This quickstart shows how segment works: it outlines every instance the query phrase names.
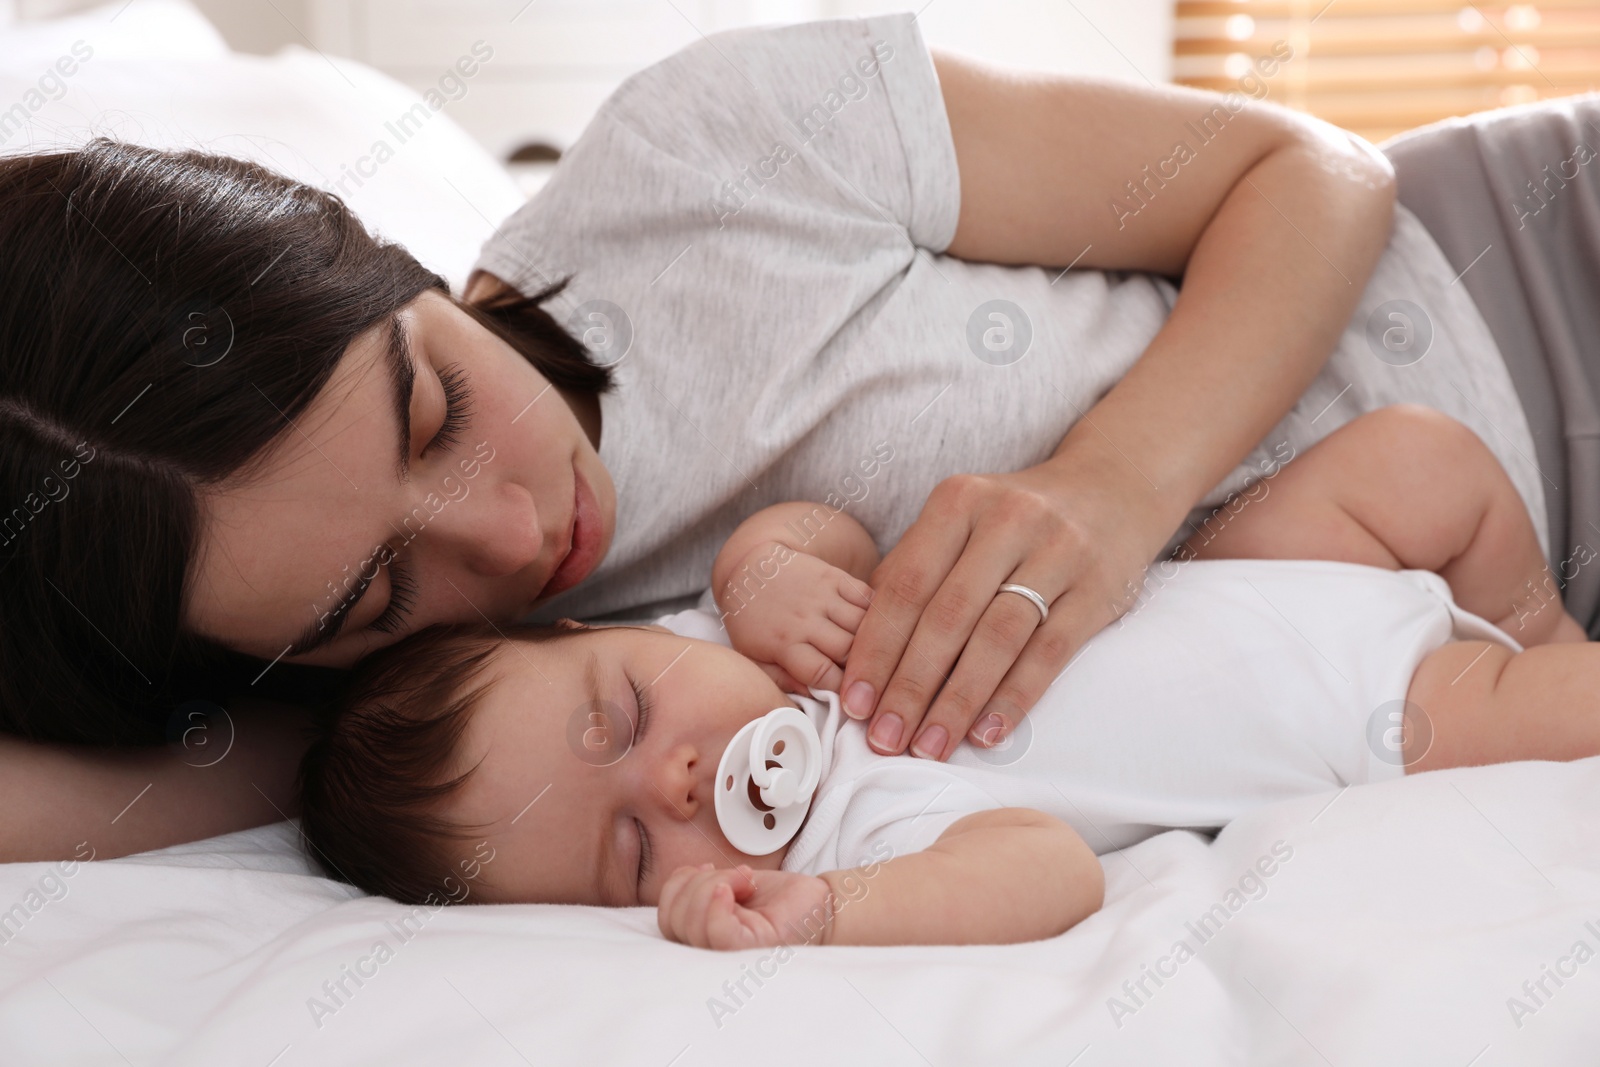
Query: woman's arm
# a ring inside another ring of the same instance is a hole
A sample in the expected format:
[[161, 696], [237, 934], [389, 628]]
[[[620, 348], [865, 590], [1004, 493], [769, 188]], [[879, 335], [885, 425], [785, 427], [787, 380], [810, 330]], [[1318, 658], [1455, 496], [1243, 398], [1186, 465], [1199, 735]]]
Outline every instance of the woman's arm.
[[[947, 758], [965, 734], [988, 744], [1005, 737], [1084, 642], [1131, 605], [1130, 589], [1185, 516], [1294, 404], [1330, 354], [1385, 246], [1392, 219], [1395, 180], [1386, 159], [1363, 141], [1314, 119], [1263, 103], [1229, 111], [1220, 95], [1171, 86], [1141, 86], [993, 68], [959, 55], [935, 54], [959, 166], [962, 204], [950, 255], [1007, 263], [1039, 263], [1182, 274], [1181, 294], [1167, 322], [1126, 376], [1079, 419], [1048, 462], [1011, 475], [960, 475], [937, 486], [918, 520], [873, 573], [874, 602], [856, 637], [843, 678], [845, 706], [859, 718], [871, 713], [874, 748]], [[1026, 599], [996, 592], [1006, 581], [1028, 585], [1052, 605], [1047, 622]]]
[[230, 709], [231, 745], [226, 721], [209, 725], [205, 737], [191, 736], [187, 744], [126, 748], [38, 743], [0, 734], [0, 862], [114, 858], [274, 822], [299, 814], [293, 779], [304, 747], [308, 713], [300, 708], [263, 702], [241, 703]]
[[1070, 826], [1042, 812], [1020, 808], [1003, 808], [970, 814], [953, 823], [929, 849], [847, 870], [812, 876], [782, 871], [682, 867], [663, 884], [657, 920], [664, 936], [695, 946], [727, 950], [800, 943], [871, 945], [926, 944], [1001, 944], [1056, 937], [1099, 909], [1104, 901], [1104, 873], [1098, 859]]

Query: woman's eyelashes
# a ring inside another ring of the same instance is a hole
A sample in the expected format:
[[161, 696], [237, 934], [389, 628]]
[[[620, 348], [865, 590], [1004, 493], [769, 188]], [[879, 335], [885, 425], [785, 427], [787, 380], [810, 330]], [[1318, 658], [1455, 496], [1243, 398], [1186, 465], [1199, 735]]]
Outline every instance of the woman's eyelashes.
[[401, 628], [415, 603], [416, 585], [408, 569], [397, 557], [390, 560], [386, 566], [390, 577], [390, 598], [383, 612], [369, 624], [369, 629], [386, 634], [393, 634]]
[[471, 409], [471, 391], [466, 381], [466, 372], [458, 365], [454, 364], [438, 372], [446, 403], [445, 415], [438, 431], [423, 450], [424, 454], [436, 449], [448, 449], [458, 444], [467, 424]]
[[[471, 411], [472, 393], [466, 381], [466, 372], [457, 364], [453, 364], [438, 373], [445, 398], [445, 414], [439, 429], [423, 450], [423, 454], [442, 448], [449, 449], [458, 443], [467, 425]], [[415, 604], [416, 587], [414, 579], [398, 558], [392, 558], [387, 565], [391, 588], [390, 599], [384, 611], [368, 625], [369, 630], [392, 635], [400, 630]]]

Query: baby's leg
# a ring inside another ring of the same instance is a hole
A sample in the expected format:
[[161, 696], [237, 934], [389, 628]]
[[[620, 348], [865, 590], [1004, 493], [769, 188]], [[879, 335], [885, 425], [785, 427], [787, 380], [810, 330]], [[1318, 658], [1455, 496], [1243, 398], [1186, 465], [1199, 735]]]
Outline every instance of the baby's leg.
[[1446, 580], [1458, 605], [1497, 624], [1526, 647], [1552, 641], [1586, 641], [1584, 629], [1565, 611], [1524, 502], [1495, 456], [1469, 428], [1439, 411], [1404, 403], [1379, 409], [1348, 422], [1253, 488], [1236, 514], [1221, 513], [1180, 547], [1179, 558], [1283, 558], [1322, 559], [1434, 571]]
[[1408, 772], [1534, 759], [1564, 761], [1600, 754], [1600, 643], [1562, 643], [1537, 646], [1516, 654], [1501, 644], [1482, 641], [1460, 641], [1447, 644], [1426, 656], [1411, 680], [1404, 726], [1404, 756]]

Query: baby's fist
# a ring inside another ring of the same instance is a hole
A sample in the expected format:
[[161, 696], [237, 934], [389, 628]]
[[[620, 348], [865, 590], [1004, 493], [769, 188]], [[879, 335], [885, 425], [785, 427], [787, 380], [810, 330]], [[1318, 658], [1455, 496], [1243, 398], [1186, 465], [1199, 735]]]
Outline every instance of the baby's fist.
[[756, 870], [744, 865], [729, 869], [716, 869], [708, 863], [695, 867], [679, 867], [666, 879], [658, 905], [658, 926], [665, 937], [691, 946], [721, 950], [732, 950], [804, 943], [826, 943], [832, 920], [829, 884], [821, 878], [792, 872]]

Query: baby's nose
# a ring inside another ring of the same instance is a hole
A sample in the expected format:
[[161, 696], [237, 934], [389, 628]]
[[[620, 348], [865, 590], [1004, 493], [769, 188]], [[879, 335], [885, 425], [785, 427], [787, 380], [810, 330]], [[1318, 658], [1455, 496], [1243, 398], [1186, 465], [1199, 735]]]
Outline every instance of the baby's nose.
[[698, 755], [692, 746], [681, 745], [664, 754], [653, 771], [650, 783], [657, 795], [656, 800], [667, 808], [669, 813], [683, 820], [691, 820], [697, 813], [700, 802], [699, 763]]

